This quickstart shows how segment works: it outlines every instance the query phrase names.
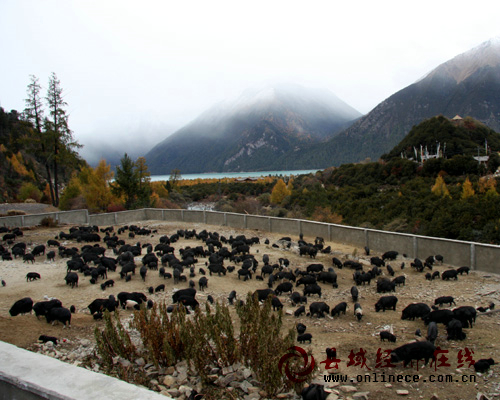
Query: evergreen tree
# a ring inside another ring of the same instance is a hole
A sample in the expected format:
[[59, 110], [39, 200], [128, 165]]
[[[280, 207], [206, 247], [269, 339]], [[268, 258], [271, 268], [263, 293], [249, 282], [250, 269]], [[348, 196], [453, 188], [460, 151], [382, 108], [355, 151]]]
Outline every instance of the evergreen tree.
[[23, 114], [24, 120], [29, 122], [33, 125], [34, 133], [32, 136], [31, 144], [34, 145], [36, 153], [43, 163], [45, 167], [46, 177], [49, 187], [49, 191], [52, 205], [55, 205], [55, 198], [50, 165], [50, 155], [47, 150], [49, 146], [47, 134], [43, 129], [44, 113], [42, 100], [40, 96], [41, 88], [38, 78], [32, 74], [30, 77], [31, 82], [28, 86], [27, 91], [28, 96], [25, 100], [26, 107]]
[[151, 204], [151, 198], [152, 192], [150, 180], [150, 173], [147, 166], [145, 157], [140, 157], [135, 161], [135, 166], [138, 178], [137, 207], [149, 207]]
[[133, 207], [136, 199], [136, 195], [139, 189], [139, 175], [134, 163], [130, 157], [125, 153], [120, 161], [121, 165], [116, 167], [116, 174], [115, 181], [112, 186], [112, 192], [117, 196], [123, 196], [125, 208], [129, 209]]

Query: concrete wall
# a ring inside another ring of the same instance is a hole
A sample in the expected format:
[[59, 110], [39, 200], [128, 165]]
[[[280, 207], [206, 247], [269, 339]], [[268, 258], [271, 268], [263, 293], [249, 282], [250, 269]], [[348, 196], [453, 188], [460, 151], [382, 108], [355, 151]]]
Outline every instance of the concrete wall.
[[303, 234], [305, 238], [309, 238], [311, 240], [306, 240], [311, 242], [317, 237], [321, 237], [326, 240], [329, 240], [329, 224], [324, 223], [320, 223], [309, 221], [300, 221], [300, 229]]
[[280, 233], [294, 236], [298, 237], [299, 233], [299, 220], [288, 219], [280, 218], [270, 217], [270, 231], [274, 233]]
[[107, 213], [103, 214], [97, 214], [89, 215], [89, 224], [91, 225], [104, 226], [108, 226], [115, 225], [117, 220], [116, 213]]
[[205, 223], [211, 225], [224, 226], [225, 222], [225, 213], [219, 212], [215, 212], [205, 211]]
[[226, 226], [238, 229], [245, 229], [246, 219], [246, 215], [233, 213], [226, 213], [226, 219], [225, 224]]
[[248, 229], [252, 229], [264, 231], [268, 231], [270, 230], [269, 225], [269, 218], [264, 216], [247, 215], [246, 218], [247, 227]]
[[118, 379], [77, 367], [50, 357], [25, 350], [4, 342], [0, 342], [0, 400], [36, 400], [40, 399], [63, 400], [133, 400], [137, 399], [146, 400], [170, 400], [171, 398], [125, 382]]
[[330, 241], [345, 244], [350, 244], [356, 246], [363, 247], [367, 245], [367, 233], [366, 229], [339, 225], [330, 224]]
[[88, 215], [86, 210], [6, 217], [0, 218], [0, 225], [9, 227], [38, 225], [43, 218], [49, 216], [62, 223], [75, 224], [87, 224], [105, 226], [120, 224], [126, 224], [149, 220], [161, 220], [174, 222], [199, 223], [218, 226], [226, 226], [238, 229], [251, 229], [267, 232], [276, 233], [297, 238], [301, 232], [308, 241], [313, 241], [316, 236], [322, 237], [327, 241], [362, 247], [367, 246], [373, 251], [382, 252], [393, 250], [412, 258], [416, 257], [424, 259], [430, 255], [442, 254], [445, 262], [457, 266], [469, 266], [474, 269], [490, 272], [500, 272], [500, 267], [496, 267], [497, 261], [500, 257], [500, 246], [412, 235], [310, 221], [221, 212], [190, 210], [142, 209], [113, 213]]

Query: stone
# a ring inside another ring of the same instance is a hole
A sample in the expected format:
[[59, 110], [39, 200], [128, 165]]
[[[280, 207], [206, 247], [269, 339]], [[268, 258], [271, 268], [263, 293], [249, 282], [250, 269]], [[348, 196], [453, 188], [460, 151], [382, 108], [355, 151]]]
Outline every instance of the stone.
[[339, 389], [343, 392], [349, 393], [356, 392], [357, 390], [357, 388], [353, 386], [348, 385], [344, 385], [339, 387]]
[[334, 393], [330, 393], [326, 399], [327, 400], [338, 400], [339, 396], [338, 395]]
[[226, 367], [222, 368], [222, 375], [226, 376], [227, 375], [230, 373], [234, 372], [234, 370], [232, 366], [228, 366], [230, 367]]
[[244, 380], [243, 382], [239, 383], [239, 388], [244, 391], [244, 392], [248, 394], [249, 393], [249, 388], [254, 387], [248, 381]]
[[188, 374], [187, 376], [187, 371], [179, 371], [177, 375], [176, 380], [179, 385], [181, 385], [187, 382]]
[[173, 376], [169, 375], [166, 375], [163, 380], [163, 384], [168, 388], [169, 388], [175, 385], [176, 381], [176, 380]]
[[245, 400], [258, 400], [262, 397], [257, 393], [250, 393], [252, 394], [248, 394], [243, 397], [244, 399]]
[[249, 368], [245, 368], [241, 370], [243, 377], [245, 380], [249, 378], [251, 375], [252, 377], [252, 372]]
[[220, 370], [220, 368], [217, 368], [215, 367], [211, 369], [209, 374], [212, 375], [214, 375], [219, 374]]
[[165, 369], [165, 374], [170, 375], [171, 375], [175, 372], [175, 368], [174, 366], [170, 366]]
[[123, 358], [120, 358], [118, 362], [123, 366], [121, 367], [127, 368], [131, 366], [131, 365], [130, 361], [127, 360]]
[[190, 387], [183, 385], [182, 385], [177, 389], [186, 396], [187, 396], [191, 393], [192, 389]]
[[232, 373], [228, 374], [229, 375], [219, 377], [217, 381], [216, 380], [216, 384], [222, 387], [226, 387], [227, 386], [232, 382], [236, 380], [237, 380], [237, 378], [236, 374]]
[[366, 392], [358, 392], [353, 395], [353, 399], [358, 400], [368, 400], [369, 398], [369, 392], [365, 391]]
[[396, 394], [404, 396], [402, 395], [409, 395], [409, 391], [407, 390], [396, 390]]
[[143, 357], [139, 358], [135, 360], [135, 364], [139, 366], [144, 366], [146, 364], [144, 359], [142, 358]]
[[169, 389], [167, 390], [168, 396], [175, 398], [179, 397], [181, 393], [180, 392], [178, 389]]

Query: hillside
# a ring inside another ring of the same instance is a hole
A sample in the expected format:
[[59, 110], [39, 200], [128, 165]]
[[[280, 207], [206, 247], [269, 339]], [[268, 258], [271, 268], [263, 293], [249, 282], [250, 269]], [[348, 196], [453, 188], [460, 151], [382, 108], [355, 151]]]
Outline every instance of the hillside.
[[204, 113], [192, 122], [164, 140], [145, 155], [149, 168], [153, 174], [168, 174], [174, 168], [180, 169], [183, 173], [219, 171], [239, 171], [277, 169], [284, 169], [292, 167], [292, 161], [285, 156], [309, 144], [321, 142], [347, 126], [361, 114], [326, 90], [307, 89], [297, 85], [286, 85], [282, 84], [249, 89], [236, 99], [219, 104]]

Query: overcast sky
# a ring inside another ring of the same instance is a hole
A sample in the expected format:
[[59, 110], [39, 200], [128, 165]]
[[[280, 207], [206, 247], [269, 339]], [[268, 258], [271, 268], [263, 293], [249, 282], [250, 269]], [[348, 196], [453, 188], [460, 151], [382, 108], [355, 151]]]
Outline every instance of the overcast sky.
[[45, 89], [51, 71], [56, 73], [64, 90], [70, 116], [69, 123], [76, 139], [85, 144], [95, 137], [125, 141], [127, 132], [136, 132], [144, 127], [180, 127], [217, 102], [235, 96], [246, 88], [270, 80], [292, 81], [306, 86], [327, 88], [364, 115], [390, 95], [414, 82], [443, 62], [500, 34], [500, 1], [448, 1], [438, 0], [413, 2], [397, 1], [342, 1], [252, 1], [182, 1], [0, 0], [0, 106], [7, 110], [16, 109], [22, 112], [30, 73], [36, 75]]

